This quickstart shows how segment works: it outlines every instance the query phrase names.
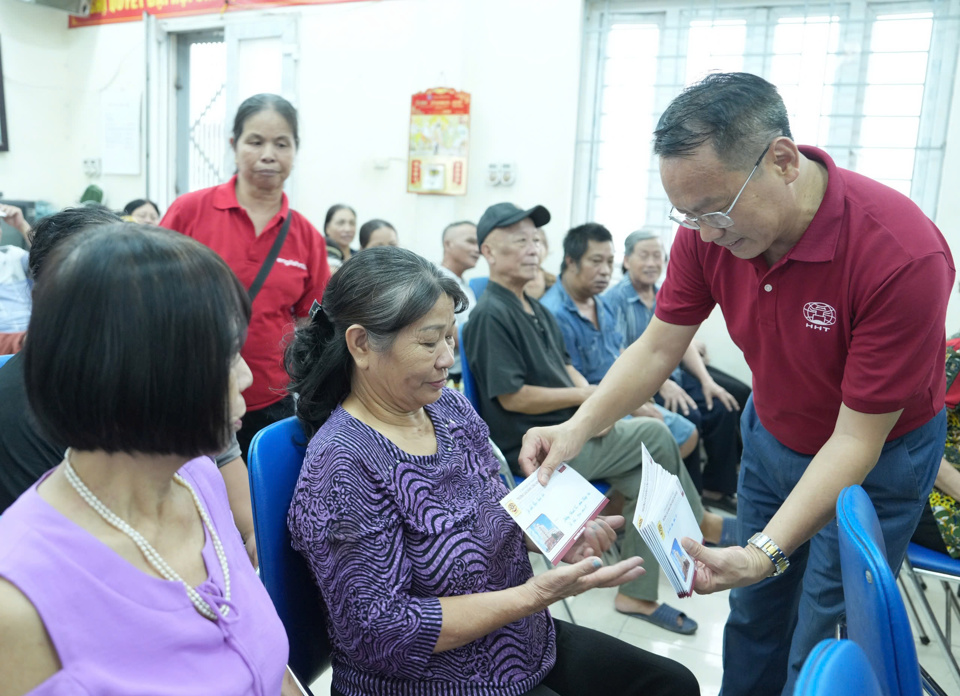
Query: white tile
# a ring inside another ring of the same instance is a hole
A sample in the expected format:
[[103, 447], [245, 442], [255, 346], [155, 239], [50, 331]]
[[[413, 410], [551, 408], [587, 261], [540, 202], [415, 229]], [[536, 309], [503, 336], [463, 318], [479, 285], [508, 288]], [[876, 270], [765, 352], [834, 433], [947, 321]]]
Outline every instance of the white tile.
[[[637, 635], [630, 632], [623, 632], [618, 637], [626, 642], [645, 650], [674, 660], [684, 665], [693, 672], [699, 682], [702, 696], [716, 696], [720, 689], [722, 673], [722, 663], [721, 656], [712, 652], [705, 652], [689, 648], [669, 640], [660, 640]], [[660, 631], [665, 635], [677, 635], [664, 631]]]
[[332, 669], [328, 668], [320, 677], [320, 678], [310, 685], [310, 689], [314, 696], [329, 696], [332, 682]]

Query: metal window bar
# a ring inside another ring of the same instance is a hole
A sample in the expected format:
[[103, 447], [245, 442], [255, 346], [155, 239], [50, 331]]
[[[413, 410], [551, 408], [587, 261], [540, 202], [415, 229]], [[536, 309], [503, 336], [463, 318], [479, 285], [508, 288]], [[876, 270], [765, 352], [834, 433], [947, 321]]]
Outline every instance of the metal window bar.
[[[772, 61], [802, 52], [802, 47], [782, 54], [773, 34], [781, 23], [821, 24], [838, 33], [838, 44], [826, 54], [820, 85], [821, 103], [816, 115], [819, 132], [800, 135], [797, 140], [827, 148], [839, 166], [856, 169], [858, 157], [867, 150], [879, 152], [896, 147], [882, 143], [861, 144], [862, 129], [866, 123], [877, 129], [885, 116], [864, 116], [864, 99], [872, 83], [867, 79], [872, 60], [893, 52], [871, 48], [870, 39], [874, 24], [891, 15], [926, 13], [934, 21], [927, 50], [894, 51], [898, 56], [927, 56], [917, 138], [913, 144], [913, 169], [894, 176], [873, 176], [906, 190], [930, 217], [935, 215], [960, 33], [960, 0], [921, 0], [891, 3], [845, 2], [797, 5], [790, 3], [693, 3], [681, 8], [618, 0], [607, 0], [588, 3], [584, 32], [583, 96], [594, 108], [581, 108], [577, 153], [578, 178], [587, 179], [576, 188], [587, 200], [574, 202], [574, 221], [599, 218], [598, 213], [621, 209], [616, 226], [604, 221], [619, 239], [645, 223], [671, 235], [675, 229], [666, 220], [669, 204], [660, 184], [657, 163], [646, 145], [627, 147], [616, 137], [604, 132], [609, 118], [617, 115], [611, 104], [623, 91], [652, 90], [655, 112], [642, 118], [657, 117], [685, 82], [690, 27], [694, 23], [725, 24], [738, 20], [747, 37], [739, 57], [744, 69], [770, 78]], [[634, 79], [625, 79], [620, 65], [616, 79], [610, 79], [610, 36], [642, 26], [657, 27], [660, 45], [656, 74], [636, 74]], [[634, 180], [647, 182], [646, 196], [640, 199], [615, 188], [623, 182], [622, 172], [643, 170]], [[895, 81], [882, 86], [913, 85], [918, 82]]]

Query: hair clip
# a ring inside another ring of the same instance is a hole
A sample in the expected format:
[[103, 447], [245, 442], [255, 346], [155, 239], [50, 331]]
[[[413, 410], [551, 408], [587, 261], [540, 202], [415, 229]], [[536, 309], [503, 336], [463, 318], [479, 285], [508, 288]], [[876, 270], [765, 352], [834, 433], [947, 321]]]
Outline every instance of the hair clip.
[[316, 315], [323, 312], [322, 306], [320, 302], [316, 300], [314, 300], [310, 310], [309, 311], [309, 316], [311, 320], [315, 319]]

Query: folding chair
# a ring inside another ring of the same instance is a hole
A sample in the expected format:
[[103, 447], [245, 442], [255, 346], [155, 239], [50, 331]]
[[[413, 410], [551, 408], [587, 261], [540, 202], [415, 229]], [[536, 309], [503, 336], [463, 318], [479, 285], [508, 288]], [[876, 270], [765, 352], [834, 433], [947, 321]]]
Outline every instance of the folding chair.
[[[960, 560], [956, 560], [945, 554], [911, 543], [908, 547], [907, 555], [900, 573], [900, 580], [904, 588], [904, 593], [914, 614], [919, 631], [921, 642], [925, 645], [930, 642], [916, 608], [910, 597], [904, 578], [908, 579], [929, 622], [945, 660], [956, 682], [960, 685], [960, 668], [952, 651], [952, 614], [956, 614], [960, 620], [960, 604], [951, 583], [960, 583]], [[945, 596], [945, 634], [927, 599], [923, 585], [918, 575], [940, 580]]]
[[268, 426], [255, 435], [251, 443], [248, 459], [249, 476], [260, 576], [285, 628], [290, 646], [289, 666], [307, 694], [311, 694], [309, 687], [331, 663], [331, 650], [326, 631], [320, 594], [304, 559], [292, 548], [287, 523], [287, 516], [304, 457], [306, 437], [296, 418], [291, 417]]
[[892, 571], [889, 565], [878, 519], [873, 504], [862, 487], [854, 484], [841, 492], [836, 505], [842, 578], [845, 601], [848, 636], [863, 648], [878, 678], [885, 696], [919, 696], [922, 691], [921, 676], [915, 647], [908, 617]]
[[883, 696], [877, 677], [864, 651], [856, 642], [849, 640], [826, 639], [817, 644], [810, 653], [801, 670], [794, 688], [794, 696]]
[[487, 286], [489, 281], [489, 277], [485, 276], [483, 277], [478, 277], [472, 278], [468, 281], [471, 289], [472, 289], [477, 300], [481, 297]]

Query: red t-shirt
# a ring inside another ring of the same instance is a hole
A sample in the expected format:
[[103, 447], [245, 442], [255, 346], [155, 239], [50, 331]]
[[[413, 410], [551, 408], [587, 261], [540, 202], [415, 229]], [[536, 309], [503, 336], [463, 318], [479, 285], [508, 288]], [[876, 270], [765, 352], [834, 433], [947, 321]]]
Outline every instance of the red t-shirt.
[[833, 432], [841, 403], [856, 411], [875, 414], [904, 410], [887, 440], [895, 439], [929, 421], [944, 405], [945, 312], [955, 273], [951, 252], [938, 229], [907, 197], [866, 177], [836, 167], [830, 156], [817, 148], [800, 147], [802, 154], [827, 166], [828, 186], [816, 215], [797, 244], [771, 268], [761, 256], [743, 261], [716, 244], [700, 242], [699, 232], [680, 228], [672, 249], [666, 280], [657, 296], [656, 315], [665, 322], [680, 325], [699, 325], [719, 303], [732, 339], [742, 351], [753, 373], [754, 404], [761, 422], [783, 445], [805, 454], [816, 454]]
[[295, 318], [307, 316], [314, 299], [320, 300], [330, 276], [324, 238], [302, 215], [289, 209], [287, 195], [283, 195], [281, 210], [268, 224], [258, 238], [255, 234], [253, 224], [246, 212], [238, 203], [235, 192], [236, 176], [225, 184], [183, 195], [175, 200], [164, 216], [161, 225], [191, 237], [216, 251], [227, 263], [245, 287], [251, 286], [272, 246], [287, 215], [292, 215], [289, 231], [274, 265], [255, 299], [246, 341], [241, 353], [253, 373], [253, 384], [243, 394], [249, 411], [258, 410], [284, 399], [289, 380], [282, 363], [284, 341], [293, 331]]

